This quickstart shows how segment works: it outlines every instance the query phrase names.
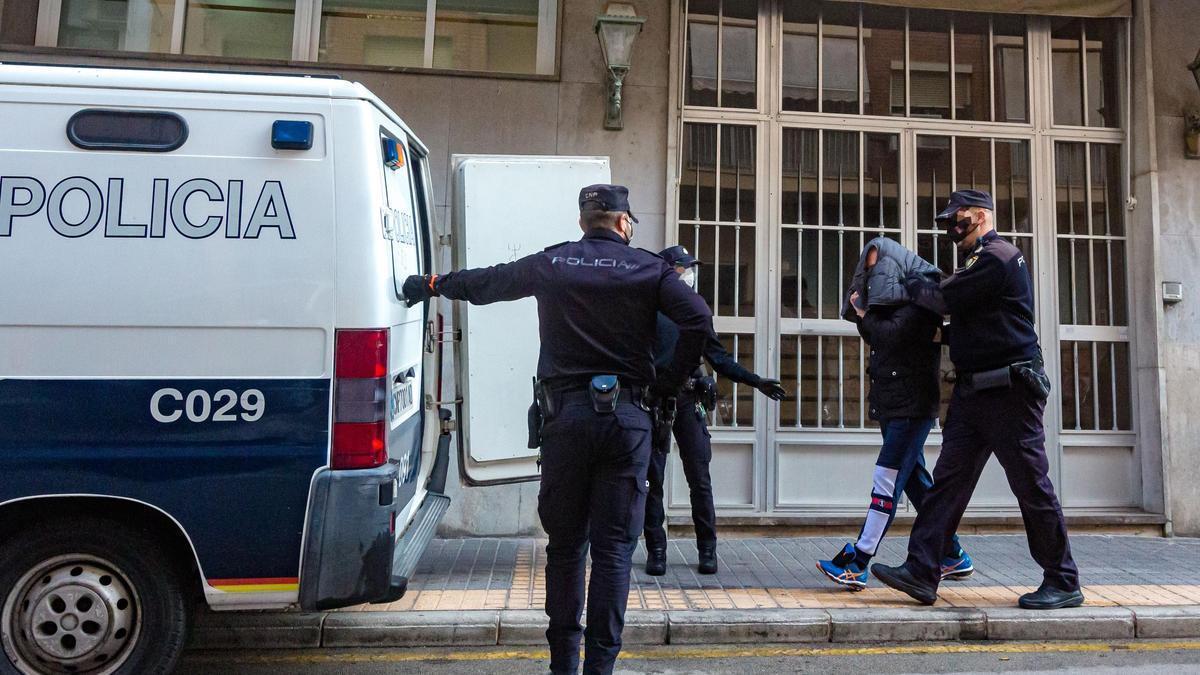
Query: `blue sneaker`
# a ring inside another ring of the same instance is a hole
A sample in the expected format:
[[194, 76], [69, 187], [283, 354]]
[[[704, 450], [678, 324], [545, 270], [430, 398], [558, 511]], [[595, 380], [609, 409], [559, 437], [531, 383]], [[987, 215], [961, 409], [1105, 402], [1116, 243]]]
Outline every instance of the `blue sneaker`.
[[847, 543], [843, 549], [831, 560], [819, 560], [816, 567], [831, 580], [850, 591], [860, 591], [865, 588], [869, 577], [868, 571], [859, 567], [854, 561], [856, 556], [855, 548], [853, 543]]
[[959, 549], [960, 556], [947, 556], [941, 562], [941, 579], [960, 580], [971, 576], [974, 570], [973, 562], [971, 558], [964, 550]]

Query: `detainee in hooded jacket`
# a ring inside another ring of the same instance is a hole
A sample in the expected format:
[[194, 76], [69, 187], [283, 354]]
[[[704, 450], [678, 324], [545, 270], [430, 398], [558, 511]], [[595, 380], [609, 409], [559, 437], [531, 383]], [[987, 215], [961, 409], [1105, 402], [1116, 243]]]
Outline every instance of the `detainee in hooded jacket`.
[[[943, 318], [911, 302], [904, 285], [905, 279], [911, 276], [925, 277], [936, 283], [940, 276], [938, 269], [892, 239], [880, 236], [866, 243], [844, 300], [842, 317], [855, 323], [860, 334], [870, 347], [869, 373], [871, 381], [869, 396], [870, 417], [879, 421], [900, 417], [927, 418], [937, 416], [940, 399], [939, 374], [941, 346], [935, 339]], [[858, 304], [867, 310], [861, 319], [848, 299], [853, 292], [859, 293]], [[878, 260], [871, 270], [864, 270], [870, 250], [877, 250]]]

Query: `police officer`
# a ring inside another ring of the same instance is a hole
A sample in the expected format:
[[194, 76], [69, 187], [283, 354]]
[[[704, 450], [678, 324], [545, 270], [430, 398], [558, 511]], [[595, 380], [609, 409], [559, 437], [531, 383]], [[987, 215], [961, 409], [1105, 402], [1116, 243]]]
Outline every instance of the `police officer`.
[[999, 237], [993, 228], [994, 203], [990, 194], [975, 190], [955, 191], [937, 221], [965, 257], [957, 272], [939, 283], [912, 277], [905, 282], [913, 302], [950, 316], [948, 335], [950, 358], [958, 374], [943, 432], [942, 450], [933, 474], [934, 484], [913, 526], [906, 563], [899, 566], [873, 565], [872, 570], [881, 581], [925, 604], [935, 603], [945, 543], [955, 531], [989, 457], [994, 452], [1020, 505], [1031, 555], [1043, 569], [1043, 582], [1037, 590], [1019, 597], [1019, 606], [1028, 609], [1050, 609], [1079, 606], [1084, 602], [1062, 512], [1048, 474], [1043, 415], [1049, 390], [1035, 328], [1033, 297], [1029, 266], [1017, 247]]
[[[643, 523], [651, 442], [651, 418], [646, 409], [647, 400], [674, 397], [698, 359], [711, 323], [711, 314], [704, 302], [681, 282], [674, 269], [653, 253], [629, 246], [635, 222], [625, 186], [594, 185], [583, 188], [579, 196], [581, 240], [559, 244], [508, 264], [407, 279], [402, 290], [411, 304], [435, 295], [480, 304], [536, 297], [541, 341], [538, 367], [539, 405], [545, 421], [541, 431], [542, 480], [537, 511], [550, 540], [546, 549], [546, 607], [552, 673], [576, 673], [581, 633], [585, 642], [584, 673], [611, 673], [620, 648], [633, 554]], [[658, 312], [665, 313], [681, 331], [673, 363], [657, 376], [652, 357]], [[587, 630], [580, 626], [585, 594], [585, 563], [590, 544], [592, 567], [587, 593]]]
[[[709, 467], [712, 451], [703, 402], [706, 393], [715, 400], [715, 381], [705, 375], [698, 362], [677, 400], [677, 414], [672, 430], [679, 449], [681, 463], [689, 487], [691, 510], [698, 550], [698, 571], [702, 574], [715, 574], [718, 570], [716, 551], [716, 518]], [[667, 534], [664, 526], [665, 514], [663, 501], [666, 460], [669, 448], [669, 438], [666, 446], [653, 448], [649, 473], [649, 493], [646, 504], [645, 533], [647, 552], [646, 574], [654, 576], [666, 574]], [[784, 399], [786, 392], [778, 380], [763, 378], [743, 368], [723, 347], [714, 332], [709, 332], [702, 355], [717, 373], [734, 382], [746, 384], [757, 389], [774, 400]], [[657, 345], [655, 351], [655, 366], [666, 369], [674, 357], [680, 329], [661, 312], [658, 317]], [[685, 247], [676, 245], [661, 251], [658, 255], [672, 265], [686, 285], [694, 290], [696, 286], [696, 268], [700, 263]]]

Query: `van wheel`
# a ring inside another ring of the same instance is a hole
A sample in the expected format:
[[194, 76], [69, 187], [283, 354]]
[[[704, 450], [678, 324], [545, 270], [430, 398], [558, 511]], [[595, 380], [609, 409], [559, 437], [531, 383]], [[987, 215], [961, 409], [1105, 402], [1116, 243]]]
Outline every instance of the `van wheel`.
[[109, 521], [88, 518], [56, 521], [16, 535], [0, 546], [0, 591], [3, 595], [0, 613], [0, 636], [3, 644], [2, 673], [70, 673], [78, 675], [98, 675], [171, 672], [186, 642], [190, 615], [189, 603], [172, 560], [157, 542], [140, 531]]

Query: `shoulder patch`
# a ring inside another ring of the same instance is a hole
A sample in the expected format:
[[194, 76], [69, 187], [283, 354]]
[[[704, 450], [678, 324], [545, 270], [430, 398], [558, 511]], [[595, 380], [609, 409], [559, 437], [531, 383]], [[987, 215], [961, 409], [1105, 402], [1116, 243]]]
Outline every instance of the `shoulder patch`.
[[548, 251], [557, 248], [573, 242], [569, 241], [565, 241], [546, 247], [543, 251]]

